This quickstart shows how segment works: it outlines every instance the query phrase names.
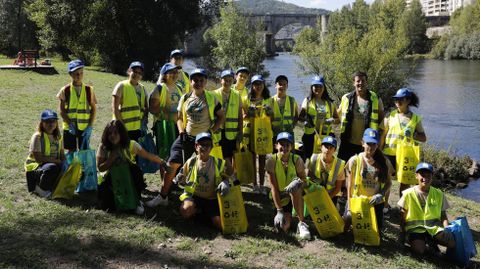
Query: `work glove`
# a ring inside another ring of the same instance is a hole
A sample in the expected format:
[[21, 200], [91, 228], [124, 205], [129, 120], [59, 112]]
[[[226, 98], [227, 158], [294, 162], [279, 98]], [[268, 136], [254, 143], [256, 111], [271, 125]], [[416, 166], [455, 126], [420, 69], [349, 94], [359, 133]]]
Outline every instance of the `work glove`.
[[374, 205], [376, 205], [382, 202], [383, 195], [381, 194], [376, 194], [374, 195], [373, 195], [369, 202], [369, 204]]
[[407, 137], [411, 137], [412, 133], [411, 129], [409, 128], [405, 128], [404, 132], [404, 136]]
[[70, 134], [75, 135], [76, 135], [76, 128], [74, 123], [72, 122], [70, 122], [69, 125], [69, 130], [68, 130]]
[[221, 196], [224, 196], [228, 194], [230, 190], [230, 186], [227, 180], [223, 180], [217, 187], [217, 192], [219, 192]]
[[288, 193], [293, 193], [297, 190], [303, 187], [303, 182], [300, 178], [296, 177], [298, 178], [294, 178], [292, 182], [287, 186], [285, 187], [284, 191]]
[[174, 176], [173, 183], [176, 185], [180, 184], [185, 183], [185, 175], [183, 173], [183, 167], [175, 177]]
[[255, 106], [249, 106], [247, 112], [247, 116], [250, 117], [255, 117], [255, 114], [256, 110]]
[[326, 120], [325, 118], [325, 123], [328, 124], [333, 124], [335, 120], [333, 119], [335, 118], [327, 118]]
[[274, 112], [273, 114], [273, 109], [268, 105], [264, 105], [265, 113], [269, 116], [273, 116]]
[[314, 117], [312, 115], [308, 114], [307, 114], [305, 123], [306, 127], [313, 128], [315, 126], [314, 123]]
[[89, 126], [83, 131], [82, 136], [85, 137], [90, 138], [93, 130], [93, 127], [91, 126]]
[[284, 214], [283, 209], [277, 209], [277, 213], [275, 217], [274, 218], [274, 225], [278, 230], [282, 230], [282, 227], [285, 225], [286, 221]]

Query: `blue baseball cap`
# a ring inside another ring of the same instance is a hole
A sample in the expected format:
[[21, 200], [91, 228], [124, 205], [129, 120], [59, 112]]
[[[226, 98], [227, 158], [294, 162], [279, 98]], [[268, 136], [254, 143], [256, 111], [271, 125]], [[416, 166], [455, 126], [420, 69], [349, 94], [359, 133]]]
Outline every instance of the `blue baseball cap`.
[[172, 70], [179, 69], [179, 66], [173, 65], [175, 64], [167, 63], [165, 65], [164, 64], [160, 70], [160, 74], [164, 75], [165, 74]]
[[198, 75], [204, 76], [205, 78], [209, 77], [207, 75], [207, 71], [205, 69], [201, 68], [197, 68], [193, 70], [189, 77], [190, 77], [191, 80], [193, 76]]
[[378, 144], [379, 142], [379, 135], [378, 131], [371, 128], [367, 128], [364, 132], [363, 137], [363, 141], [366, 143], [373, 143]]
[[221, 74], [221, 78], [223, 78], [227, 76], [235, 77], [234, 76], [234, 74], [232, 70], [228, 69], [227, 70], [223, 70]]
[[400, 98], [411, 97], [412, 95], [412, 91], [408, 88], [401, 88], [401, 90], [400, 88], [392, 98], [397, 99], [395, 98]]
[[41, 120], [43, 121], [51, 119], [58, 119], [57, 113], [54, 111], [50, 109], [45, 109], [41, 114]]
[[279, 82], [281, 80], [285, 80], [288, 84], [288, 80], [287, 76], [283, 75], [278, 75], [275, 80], [275, 83]]
[[144, 64], [142, 62], [138, 61], [135, 61], [131, 63], [129, 67], [129, 69], [137, 68], [138, 67], [142, 69], [143, 71], [144, 69]]
[[323, 138], [321, 145], [326, 144], [331, 145], [336, 148], [337, 146], [337, 141], [334, 137], [330, 136], [325, 136], [327, 137]]
[[421, 170], [427, 170], [433, 173], [433, 167], [432, 165], [428, 163], [422, 162], [417, 165], [416, 170], [415, 172], [417, 173]]
[[262, 75], [255, 75], [251, 78], [251, 82], [253, 85], [253, 83], [258, 81], [263, 82], [264, 82], [264, 79]]
[[249, 74], [250, 74], [250, 72], [248, 68], [243, 66], [243, 67], [236, 68], [238, 69], [235, 71], [235, 74], [238, 74], [240, 72], [245, 72]]
[[184, 55], [184, 51], [180, 49], [176, 49], [172, 51], [171, 50], [170, 57], [171, 59], [174, 55], [178, 54], [182, 56]]
[[313, 77], [313, 78], [311, 82], [311, 86], [318, 85], [324, 86], [324, 77], [322, 76], [317, 76]]
[[293, 144], [294, 142], [293, 136], [290, 133], [286, 132], [282, 132], [277, 135], [276, 142], [279, 142], [281, 140], [287, 140], [291, 143]]
[[77, 60], [70, 61], [68, 64], [67, 71], [68, 69], [68, 73], [71, 73], [78, 69], [83, 68], [84, 68], [85, 65], [84, 64], [81, 60], [77, 59]]
[[202, 133], [197, 134], [195, 140], [196, 143], [202, 140], [209, 139], [211, 141], [212, 141], [212, 137], [210, 133], [206, 132], [202, 132]]

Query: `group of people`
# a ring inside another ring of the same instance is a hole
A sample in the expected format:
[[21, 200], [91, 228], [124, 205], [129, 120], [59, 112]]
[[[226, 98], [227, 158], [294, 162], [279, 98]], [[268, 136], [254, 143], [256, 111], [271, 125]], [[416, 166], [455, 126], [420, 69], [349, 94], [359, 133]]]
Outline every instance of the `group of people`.
[[[207, 70], [195, 69], [189, 75], [182, 70], [183, 54], [182, 50], [173, 50], [169, 62], [162, 66], [156, 88], [149, 95], [141, 82], [144, 66], [140, 61], [131, 62], [127, 72], [128, 79], [117, 83], [112, 94], [112, 109], [113, 119], [104, 129], [97, 153], [97, 167], [99, 172], [106, 173], [99, 185], [99, 200], [102, 208], [115, 208], [114, 190], [116, 182], [114, 170], [121, 164], [128, 164], [137, 196], [135, 213], [144, 214], [144, 204], [140, 198], [145, 186], [142, 173], [136, 164], [138, 156], [161, 165], [162, 185], [157, 196], [145, 203], [147, 207], [166, 206], [173, 183], [184, 184], [184, 192], [181, 196], [180, 214], [189, 219], [199, 212], [208, 215], [215, 227], [221, 228], [217, 194], [226, 195], [235, 176], [234, 152], [242, 146], [247, 146], [252, 155], [255, 174], [253, 189], [255, 193], [270, 194], [275, 210], [274, 225], [278, 231], [288, 232], [293, 222], [292, 211], [296, 212], [298, 236], [303, 239], [310, 239], [310, 230], [304, 219], [304, 188], [313, 183], [324, 187], [335, 205], [342, 196], [348, 200], [343, 214], [347, 231], [351, 221], [348, 198], [366, 195], [374, 207], [378, 226], [381, 230], [384, 215], [389, 209], [388, 199], [396, 168], [396, 145], [407, 139], [425, 143], [426, 137], [420, 117], [409, 108], [420, 104], [417, 95], [409, 88], [402, 88], [393, 96], [395, 107], [390, 113], [385, 113], [382, 101], [374, 91], [368, 90], [368, 75], [360, 71], [353, 75], [353, 91], [343, 96], [337, 108], [329, 95], [323, 77], [317, 75], [312, 79], [308, 95], [299, 108], [294, 97], [288, 95], [288, 78], [284, 75], [277, 76], [274, 82], [276, 94], [272, 96], [262, 75], [252, 75], [246, 66], [221, 72], [221, 87], [213, 91], [207, 90]], [[63, 121], [63, 136], [58, 125], [58, 114], [48, 109], [42, 112], [38, 129], [31, 138], [29, 153], [25, 166], [29, 190], [47, 198], [53, 190], [66, 159], [76, 150], [88, 148], [96, 116], [96, 98], [92, 87], [83, 83], [83, 61], [75, 60], [67, 65], [72, 80], [57, 93], [60, 115]], [[416, 253], [425, 253], [426, 243], [441, 244], [452, 248], [456, 243], [450, 234], [442, 229], [449, 223], [445, 211], [449, 205], [445, 195], [432, 186], [433, 166], [421, 162], [416, 168], [417, 185], [401, 182], [399, 207], [402, 215], [400, 238], [407, 240]], [[270, 118], [274, 147], [272, 154], [257, 154], [252, 142], [255, 118], [266, 115]], [[149, 112], [153, 115], [152, 129], [156, 130], [158, 154], [148, 153], [137, 141], [147, 132]], [[296, 149], [294, 129], [297, 125], [303, 128], [302, 151]], [[340, 143], [336, 140], [333, 129], [337, 126], [340, 131]], [[168, 132], [174, 138], [169, 141], [163, 139]], [[269, 188], [264, 183], [266, 172]]]

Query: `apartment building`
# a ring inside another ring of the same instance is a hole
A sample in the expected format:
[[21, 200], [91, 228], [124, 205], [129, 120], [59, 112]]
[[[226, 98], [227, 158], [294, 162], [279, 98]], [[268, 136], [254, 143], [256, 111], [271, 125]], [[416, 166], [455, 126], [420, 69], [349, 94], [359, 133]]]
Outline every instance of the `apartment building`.
[[[475, 0], [420, 0], [424, 14], [427, 16], [450, 16], [453, 12], [462, 7], [471, 4], [475, 3]], [[413, 1], [419, 1], [417, 0], [406, 0], [407, 6]]]

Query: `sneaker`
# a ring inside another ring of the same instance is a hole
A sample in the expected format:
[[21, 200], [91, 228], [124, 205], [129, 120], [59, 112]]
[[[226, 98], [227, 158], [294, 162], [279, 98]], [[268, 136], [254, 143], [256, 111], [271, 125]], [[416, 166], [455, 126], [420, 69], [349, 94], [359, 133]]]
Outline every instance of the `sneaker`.
[[163, 198], [160, 194], [151, 200], [146, 202], [145, 205], [148, 207], [155, 207], [159, 205], [163, 206], [167, 206], [168, 204], [168, 196], [165, 198]]
[[51, 197], [52, 193], [49, 191], [42, 190], [37, 184], [34, 191], [34, 192], [38, 194], [39, 196], [43, 198], [47, 198], [47, 199]]
[[310, 240], [311, 236], [310, 232], [309, 231], [308, 225], [304, 222], [299, 222], [297, 228], [297, 236], [302, 240]]
[[136, 207], [135, 212], [135, 214], [139, 215], [143, 215], [145, 211], [143, 204], [142, 200], [141, 202], [140, 200], [140, 204]]

